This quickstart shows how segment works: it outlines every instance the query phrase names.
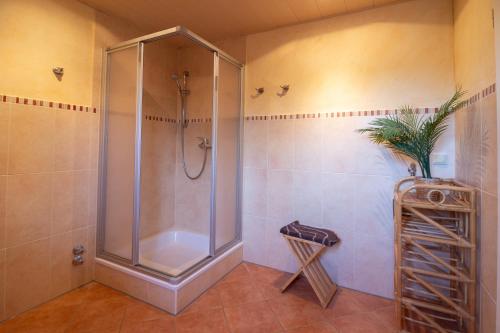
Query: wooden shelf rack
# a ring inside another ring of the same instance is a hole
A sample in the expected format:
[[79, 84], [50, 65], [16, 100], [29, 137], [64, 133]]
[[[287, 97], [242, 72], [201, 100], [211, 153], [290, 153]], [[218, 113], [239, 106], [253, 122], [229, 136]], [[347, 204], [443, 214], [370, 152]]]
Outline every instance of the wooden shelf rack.
[[452, 180], [442, 180], [431, 183], [425, 182], [415, 177], [408, 177], [398, 182], [395, 187], [394, 202], [395, 234], [395, 297], [397, 304], [397, 317], [402, 332], [476, 333], [475, 312], [476, 308], [476, 194], [473, 188]]

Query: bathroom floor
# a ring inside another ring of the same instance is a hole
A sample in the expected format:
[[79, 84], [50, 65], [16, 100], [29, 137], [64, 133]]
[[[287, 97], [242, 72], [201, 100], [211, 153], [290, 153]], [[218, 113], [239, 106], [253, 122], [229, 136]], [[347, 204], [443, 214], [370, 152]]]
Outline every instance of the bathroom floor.
[[81, 332], [129, 332], [133, 333], [176, 332], [249, 332], [344, 333], [379, 333], [397, 332], [393, 301], [346, 289], [340, 289], [327, 309], [321, 308], [307, 282], [302, 277], [282, 295], [279, 291], [279, 287], [290, 274], [248, 263], [242, 263], [181, 313], [175, 317], [117, 291], [94, 282], [88, 284], [1, 324], [0, 333], [28, 332], [32, 333]]

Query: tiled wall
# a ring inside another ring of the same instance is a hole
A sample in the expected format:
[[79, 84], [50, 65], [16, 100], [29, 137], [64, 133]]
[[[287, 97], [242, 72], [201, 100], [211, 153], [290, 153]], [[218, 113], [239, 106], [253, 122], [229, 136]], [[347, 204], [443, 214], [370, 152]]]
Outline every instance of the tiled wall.
[[[99, 105], [103, 48], [142, 34], [134, 25], [94, 10], [78, 1], [72, 0], [2, 0], [0, 15], [3, 23], [0, 27], [2, 59], [7, 65], [2, 75], [0, 94], [0, 320], [28, 309], [90, 280], [93, 275], [91, 262], [95, 251], [95, 242], [97, 138], [99, 111], [86, 105]], [[77, 244], [83, 244], [87, 249], [85, 266], [72, 266], [71, 248]], [[54, 66], [64, 66], [65, 74], [60, 81], [50, 71]], [[3, 94], [28, 98], [3, 97]], [[74, 103], [79, 105], [65, 104], [58, 101]], [[17, 19], [22, 12], [22, 20]]]
[[466, 107], [458, 112], [456, 116], [456, 145], [457, 149], [456, 172], [457, 179], [473, 186], [477, 189], [478, 201], [477, 208], [478, 212], [479, 242], [479, 265], [478, 269], [479, 279], [479, 293], [480, 304], [478, 304], [481, 332], [495, 332], [495, 317], [497, 286], [497, 235], [498, 221], [497, 158], [497, 134], [496, 93], [493, 85], [482, 92]]
[[[305, 224], [332, 229], [340, 235], [341, 243], [324, 254], [323, 263], [336, 282], [343, 286], [387, 297], [393, 297], [393, 234], [392, 205], [393, 187], [396, 180], [408, 175], [406, 162], [400, 160], [384, 148], [373, 144], [355, 130], [366, 126], [378, 112], [363, 112], [262, 117], [245, 117], [244, 167], [244, 194], [243, 217], [244, 259], [253, 262], [292, 272], [297, 266], [295, 259], [279, 233], [280, 227], [296, 219]], [[443, 137], [436, 150], [447, 154], [453, 159], [453, 126], [451, 122], [451, 128]], [[452, 177], [455, 166], [451, 163], [443, 169], [433, 167], [435, 176]]]
[[[0, 319], [10, 317], [91, 280], [93, 274], [92, 265], [95, 250], [96, 182], [98, 111], [92, 108], [20, 98], [0, 96], [0, 287]], [[84, 265], [72, 266], [72, 247], [81, 243], [86, 249]]]
[[497, 230], [498, 226], [497, 201], [498, 196], [497, 181], [497, 119], [496, 93], [490, 89], [482, 90], [496, 81], [497, 65], [495, 59], [495, 35], [492, 17], [493, 0], [453, 0], [454, 26], [454, 39], [455, 81], [470, 93], [480, 92], [469, 106], [456, 115], [456, 172], [457, 178], [478, 189], [479, 239], [480, 252], [479, 256], [478, 321], [480, 333], [492, 333], [497, 331], [495, 314], [497, 303]]
[[[280, 269], [295, 270], [296, 263], [279, 234], [279, 227], [295, 219], [308, 224], [330, 228], [338, 233], [343, 242], [325, 253], [323, 260], [328, 270], [340, 285], [388, 297], [393, 296], [393, 237], [392, 200], [394, 183], [400, 178], [408, 175], [406, 163], [393, 156], [387, 149], [373, 144], [354, 130], [364, 127], [377, 116], [384, 116], [386, 110], [405, 105], [436, 107], [450, 97], [454, 92], [453, 31], [452, 2], [448, 1], [407, 1], [370, 10], [282, 28], [246, 36], [245, 112], [249, 120], [245, 120], [244, 171], [244, 221], [245, 259]], [[433, 166], [435, 177], [454, 177], [454, 131], [452, 120], [449, 129], [435, 151], [448, 154], [448, 165], [441, 168]], [[290, 89], [286, 95], [280, 95], [282, 84], [290, 84]], [[263, 95], [256, 95], [254, 88], [265, 87]], [[290, 119], [287, 114], [301, 114]]]

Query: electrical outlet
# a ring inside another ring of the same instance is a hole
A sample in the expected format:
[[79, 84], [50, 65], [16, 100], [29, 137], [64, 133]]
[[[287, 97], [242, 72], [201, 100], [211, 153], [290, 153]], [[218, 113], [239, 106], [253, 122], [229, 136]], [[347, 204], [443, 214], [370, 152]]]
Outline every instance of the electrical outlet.
[[448, 165], [448, 154], [444, 153], [434, 153], [432, 154], [431, 155], [431, 160], [433, 165]]

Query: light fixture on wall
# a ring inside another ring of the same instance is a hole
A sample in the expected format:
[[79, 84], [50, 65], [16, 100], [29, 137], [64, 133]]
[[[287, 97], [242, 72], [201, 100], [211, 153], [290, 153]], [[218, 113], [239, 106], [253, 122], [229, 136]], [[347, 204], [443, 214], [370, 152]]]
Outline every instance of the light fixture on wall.
[[290, 88], [289, 84], [283, 84], [285, 85], [280, 85], [281, 91], [276, 94], [280, 97], [281, 97], [285, 96], [288, 92]]

